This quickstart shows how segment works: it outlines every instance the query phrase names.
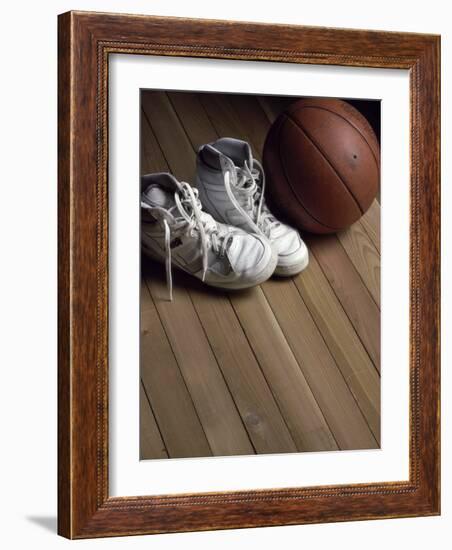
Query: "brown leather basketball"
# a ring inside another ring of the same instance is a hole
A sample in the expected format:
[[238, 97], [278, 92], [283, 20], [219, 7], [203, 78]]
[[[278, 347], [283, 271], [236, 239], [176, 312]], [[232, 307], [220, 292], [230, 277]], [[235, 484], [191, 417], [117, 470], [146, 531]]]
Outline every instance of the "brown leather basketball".
[[380, 161], [379, 143], [368, 121], [350, 104], [338, 99], [315, 99], [299, 99], [277, 118], [267, 135], [263, 155], [264, 168], [267, 181], [266, 191], [269, 204], [278, 216], [298, 229], [318, 233], [332, 233], [350, 226], [367, 211], [377, 194], [379, 183]]

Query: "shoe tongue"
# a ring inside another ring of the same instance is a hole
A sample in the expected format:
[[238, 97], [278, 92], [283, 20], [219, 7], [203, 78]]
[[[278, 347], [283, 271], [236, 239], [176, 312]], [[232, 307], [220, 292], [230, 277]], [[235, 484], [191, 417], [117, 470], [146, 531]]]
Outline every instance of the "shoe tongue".
[[245, 142], [243, 142], [243, 161], [241, 166], [244, 167], [245, 165], [245, 160], [249, 169], [253, 168], [253, 158], [250, 146]]
[[153, 207], [160, 207], [168, 210], [175, 206], [174, 193], [157, 185], [152, 185], [143, 193], [146, 203]]
[[246, 162], [251, 169], [252, 165], [252, 153], [249, 144], [245, 141], [234, 138], [229, 138], [221, 138], [212, 145], [232, 160], [235, 165], [243, 168]]

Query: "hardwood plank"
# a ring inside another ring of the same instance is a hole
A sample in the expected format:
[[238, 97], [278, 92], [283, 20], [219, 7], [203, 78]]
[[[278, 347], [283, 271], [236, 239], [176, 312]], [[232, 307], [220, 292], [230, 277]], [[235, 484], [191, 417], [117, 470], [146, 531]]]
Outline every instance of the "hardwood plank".
[[240, 126], [246, 127], [247, 132], [254, 156], [261, 161], [265, 139], [269, 128], [269, 123], [268, 119], [255, 96], [244, 94], [232, 94], [226, 96], [226, 100], [230, 103], [232, 109], [236, 114], [240, 122]]
[[238, 408], [254, 447], [258, 453], [273, 453], [296, 452], [297, 449], [253, 352], [238, 321], [237, 317], [227, 297], [220, 293], [216, 294], [214, 299], [205, 299], [207, 292], [211, 293], [212, 289], [204, 289], [200, 283], [199, 288], [194, 288], [189, 291], [197, 312], [232, 395]]
[[204, 94], [200, 94], [200, 99], [209, 120], [218, 137], [231, 137], [245, 140], [251, 144], [253, 151], [257, 158], [260, 158], [260, 151], [255, 147], [251, 138], [252, 133], [249, 127], [245, 126], [241, 120], [239, 115], [230, 103], [230, 99], [227, 94], [208, 93]]
[[142, 265], [146, 265], [141, 284], [141, 295], [140, 299], [141, 309], [140, 371], [142, 380], [166, 445], [167, 450], [170, 457], [210, 456], [212, 453], [186, 385], [148, 290], [146, 279], [152, 276], [146, 259]]
[[379, 253], [381, 252], [380, 247], [380, 204], [375, 200], [372, 204], [368, 211], [363, 215], [360, 221], [365, 230], [369, 236]]
[[145, 114], [155, 135], [166, 160], [174, 176], [180, 180], [188, 181], [190, 183], [194, 181], [195, 167], [195, 158], [191, 144], [184, 132], [176, 131], [181, 126], [177, 116], [165, 92], [159, 92], [149, 91], [142, 93], [142, 107]]
[[217, 139], [217, 135], [214, 130], [210, 122], [206, 116], [198, 93], [184, 92], [168, 92], [168, 96], [173, 107], [176, 112], [181, 123], [186, 128], [190, 128], [190, 132], [187, 133], [188, 137], [195, 152], [203, 145]]
[[260, 287], [256, 287], [237, 294], [231, 294], [231, 301], [238, 316], [264, 373], [274, 394], [291, 433], [300, 451], [333, 450], [339, 448], [325, 419], [270, 307]]
[[175, 284], [173, 289], [174, 301], [168, 302], [166, 283], [156, 275], [146, 280], [163, 325], [195, 406], [208, 441], [214, 455], [230, 455], [253, 454], [254, 450], [205, 334], [188, 293], [181, 285]]
[[158, 428], [142, 383], [140, 383], [140, 460], [149, 459], [159, 459], [168, 458], [168, 454]]
[[293, 279], [315, 322], [363, 413], [375, 437], [379, 441], [380, 427], [380, 382], [378, 373], [355, 331], [351, 323], [325, 277], [314, 255], [311, 255], [309, 267]]
[[266, 282], [262, 287], [283, 332], [302, 370], [318, 404], [338, 444], [341, 449], [355, 449], [374, 448], [378, 445], [355, 399], [336, 364], [322, 336], [314, 322], [294, 283], [291, 279], [273, 279]]
[[380, 371], [380, 313], [378, 308], [343, 248], [338, 245], [337, 237], [333, 235], [324, 235], [320, 236], [310, 235], [305, 235], [305, 240], [311, 251], [316, 257], [331, 286], [342, 305], [354, 328], [371, 358], [376, 368]]
[[342, 245], [378, 307], [380, 308], [380, 256], [361, 223], [358, 221], [347, 230], [341, 232], [337, 235]]
[[141, 134], [140, 143], [141, 152], [140, 157], [140, 175], [142, 175], [154, 172], [167, 171], [167, 164], [162, 153], [148, 120], [145, 116], [141, 116], [140, 125], [140, 130]]

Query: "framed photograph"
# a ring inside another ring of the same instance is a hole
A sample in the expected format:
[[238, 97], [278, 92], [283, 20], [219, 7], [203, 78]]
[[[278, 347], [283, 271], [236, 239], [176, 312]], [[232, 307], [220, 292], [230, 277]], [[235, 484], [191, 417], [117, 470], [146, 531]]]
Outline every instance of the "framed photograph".
[[79, 538], [432, 515], [440, 513], [439, 380], [439, 236], [440, 180], [439, 145], [440, 37], [429, 35], [80, 12], [59, 15], [59, 365], [58, 380], [59, 414], [58, 528], [61, 536]]

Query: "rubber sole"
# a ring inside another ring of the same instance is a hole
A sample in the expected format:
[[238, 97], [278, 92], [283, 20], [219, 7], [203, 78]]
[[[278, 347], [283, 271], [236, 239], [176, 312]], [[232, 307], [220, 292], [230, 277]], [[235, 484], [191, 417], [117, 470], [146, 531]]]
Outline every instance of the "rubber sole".
[[309, 257], [308, 254], [303, 261], [298, 264], [285, 267], [283, 266], [276, 266], [274, 273], [275, 276], [282, 277], [290, 277], [296, 275], [302, 271], [308, 266], [309, 262]]
[[[278, 255], [272, 250], [271, 260], [263, 270], [258, 274], [256, 276], [253, 282], [242, 283], [234, 281], [229, 284], [227, 283], [219, 283], [204, 281], [207, 286], [228, 290], [238, 290], [255, 287], [269, 279], [274, 273], [277, 265]], [[142, 251], [150, 258], [162, 264], [161, 258], [151, 250], [142, 245]], [[199, 280], [202, 280], [191, 272], [187, 271], [177, 264], [173, 262], [171, 267], [181, 270]]]
[[230, 284], [224, 284], [218, 285], [214, 283], [210, 283], [206, 281], [203, 282], [209, 286], [217, 288], [221, 288], [229, 290], [239, 290], [243, 289], [250, 288], [257, 286], [268, 280], [274, 273], [277, 263], [277, 254], [272, 253], [271, 261], [269, 263], [256, 277], [253, 283], [241, 283], [233, 282]]

